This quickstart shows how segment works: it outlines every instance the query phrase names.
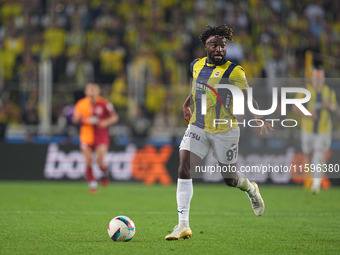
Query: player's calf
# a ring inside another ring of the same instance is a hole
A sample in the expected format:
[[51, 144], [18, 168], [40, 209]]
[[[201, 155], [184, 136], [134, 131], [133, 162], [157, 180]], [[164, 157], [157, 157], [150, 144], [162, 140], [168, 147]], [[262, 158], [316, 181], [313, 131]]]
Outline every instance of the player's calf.
[[105, 187], [108, 186], [109, 182], [109, 174], [108, 169], [105, 165], [104, 167], [101, 167], [102, 172], [102, 176], [100, 180], [100, 182], [101, 186]]

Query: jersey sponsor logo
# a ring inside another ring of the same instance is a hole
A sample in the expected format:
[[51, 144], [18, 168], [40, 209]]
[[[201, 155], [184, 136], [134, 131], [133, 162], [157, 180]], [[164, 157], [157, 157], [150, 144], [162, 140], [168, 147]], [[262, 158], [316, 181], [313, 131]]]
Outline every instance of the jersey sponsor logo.
[[190, 131], [186, 131], [184, 135], [184, 139], [183, 139], [184, 141], [185, 137], [190, 137], [197, 140], [198, 142], [200, 140], [200, 136], [195, 133]]
[[103, 111], [102, 107], [96, 107], [95, 109], [95, 113], [96, 115], [100, 115], [104, 112]]

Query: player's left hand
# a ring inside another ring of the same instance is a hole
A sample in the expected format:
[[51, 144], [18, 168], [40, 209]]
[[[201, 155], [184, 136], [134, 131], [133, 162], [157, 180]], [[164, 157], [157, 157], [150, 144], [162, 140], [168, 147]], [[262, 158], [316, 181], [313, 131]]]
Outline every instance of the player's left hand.
[[264, 120], [264, 124], [261, 128], [260, 134], [262, 135], [264, 131], [266, 134], [269, 134], [269, 131], [274, 131], [274, 129], [269, 122], [265, 121]]
[[98, 127], [103, 128], [107, 128], [108, 126], [107, 121], [103, 120], [99, 121], [98, 125], [97, 123]]
[[265, 132], [267, 134], [269, 134], [269, 131], [274, 131], [274, 129], [270, 122], [265, 121], [263, 117], [259, 116], [257, 116], [254, 118], [260, 120], [255, 122], [261, 127], [260, 133], [261, 135]]
[[182, 109], [184, 118], [189, 124], [190, 120], [192, 113], [190, 107], [183, 107]]

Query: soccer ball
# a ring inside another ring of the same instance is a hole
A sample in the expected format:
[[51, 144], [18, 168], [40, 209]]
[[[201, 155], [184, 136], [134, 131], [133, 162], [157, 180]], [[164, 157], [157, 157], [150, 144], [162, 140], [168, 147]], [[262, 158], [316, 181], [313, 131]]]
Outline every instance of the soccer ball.
[[129, 217], [125, 216], [117, 216], [110, 221], [108, 225], [108, 233], [110, 237], [113, 241], [118, 242], [124, 241], [125, 242], [129, 241], [134, 237], [135, 233], [135, 227], [134, 223]]

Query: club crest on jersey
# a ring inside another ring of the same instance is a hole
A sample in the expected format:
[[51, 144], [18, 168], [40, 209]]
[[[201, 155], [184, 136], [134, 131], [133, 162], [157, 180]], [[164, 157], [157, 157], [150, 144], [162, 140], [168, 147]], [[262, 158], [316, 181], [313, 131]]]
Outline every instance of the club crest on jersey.
[[97, 115], [101, 115], [103, 113], [103, 109], [100, 107], [96, 107], [95, 110], [95, 114]]
[[215, 71], [213, 75], [215, 76], [213, 77], [218, 77], [222, 74], [221, 73], [220, 71]]

